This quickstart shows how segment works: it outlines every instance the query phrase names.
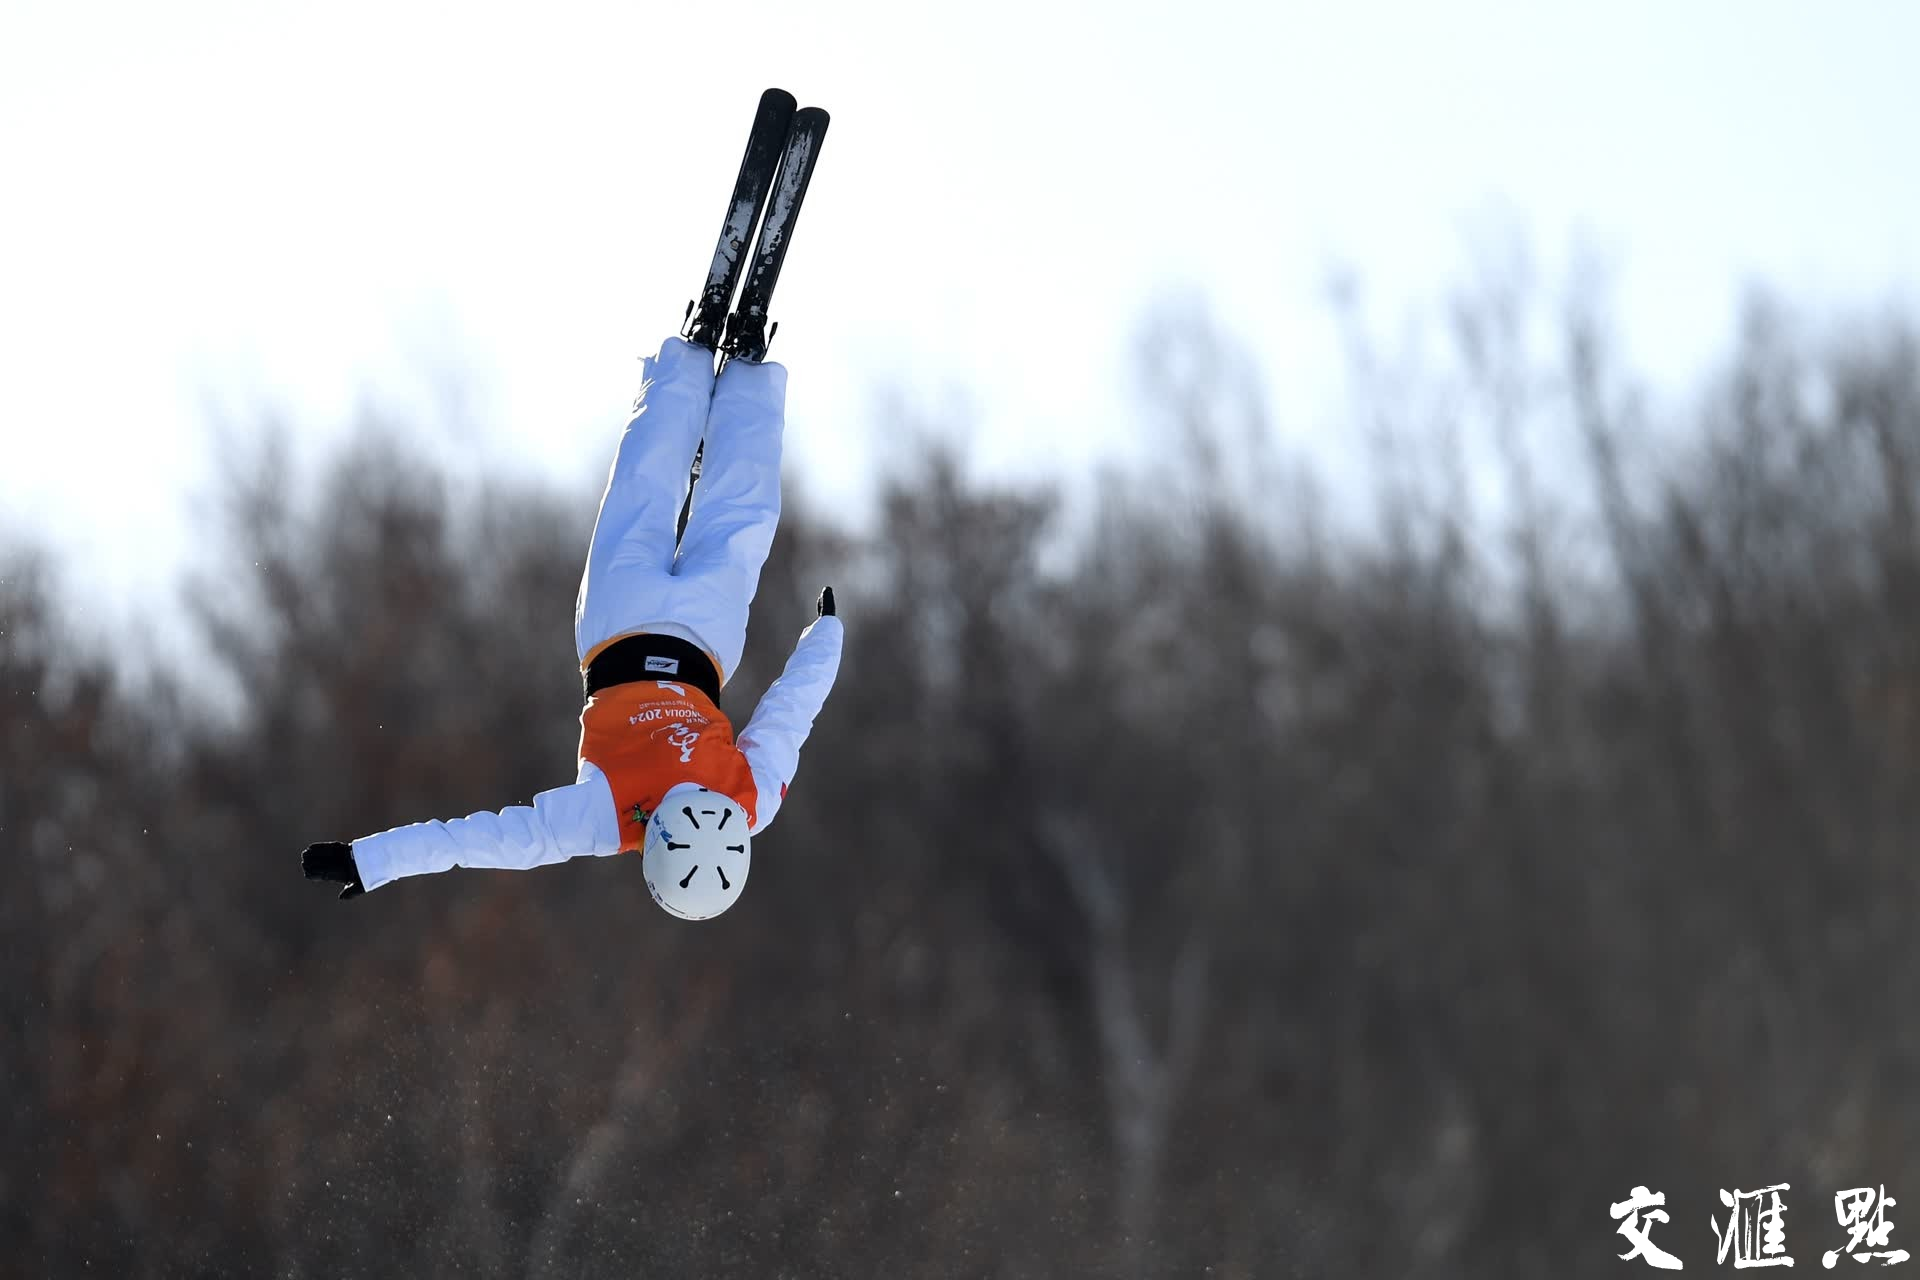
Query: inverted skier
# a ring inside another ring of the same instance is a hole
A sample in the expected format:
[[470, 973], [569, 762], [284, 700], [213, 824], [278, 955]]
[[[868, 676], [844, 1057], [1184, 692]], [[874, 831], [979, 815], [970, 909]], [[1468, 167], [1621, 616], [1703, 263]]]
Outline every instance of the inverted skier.
[[[778, 523], [786, 370], [777, 363], [730, 358], [716, 379], [710, 350], [670, 337], [645, 367], [634, 414], [621, 437], [592, 537], [576, 606], [576, 647], [586, 690], [576, 783], [535, 795], [531, 805], [403, 826], [354, 840], [310, 845], [301, 856], [306, 878], [343, 883], [343, 899], [406, 877], [464, 867], [527, 869], [578, 857], [640, 851], [648, 888], [663, 908], [686, 919], [709, 919], [737, 901], [748, 874], [750, 838], [771, 823], [794, 776], [801, 748], [837, 674], [844, 635], [830, 586], [818, 597], [818, 614], [737, 738], [716, 701], [743, 654], [749, 608]], [[676, 530], [689, 464], [705, 442], [696, 500], [676, 548]]]

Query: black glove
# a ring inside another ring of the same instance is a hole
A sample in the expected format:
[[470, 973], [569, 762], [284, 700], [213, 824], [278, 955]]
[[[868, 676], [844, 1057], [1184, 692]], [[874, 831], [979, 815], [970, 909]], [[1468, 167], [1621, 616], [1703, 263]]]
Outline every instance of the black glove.
[[819, 616], [835, 616], [835, 605], [833, 589], [829, 586], [823, 588], [817, 602], [817, 612]]
[[307, 879], [344, 883], [344, 887], [338, 896], [343, 900], [361, 895], [366, 892], [351, 852], [351, 844], [343, 842], [326, 842], [309, 845], [302, 853], [302, 869]]

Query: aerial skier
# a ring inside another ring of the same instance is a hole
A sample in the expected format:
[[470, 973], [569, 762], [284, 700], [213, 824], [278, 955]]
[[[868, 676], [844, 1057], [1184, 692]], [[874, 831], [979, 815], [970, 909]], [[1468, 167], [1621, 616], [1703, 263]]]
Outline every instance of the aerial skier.
[[[763, 98], [708, 283], [682, 337], [669, 337], [644, 365], [641, 390], [620, 441], [590, 543], [576, 604], [576, 648], [586, 694], [575, 783], [537, 794], [530, 804], [453, 820], [416, 823], [348, 841], [313, 844], [301, 856], [306, 878], [341, 883], [347, 899], [405, 877], [464, 867], [526, 869], [580, 857], [639, 851], [650, 894], [668, 912], [689, 920], [716, 916], [738, 899], [747, 877], [751, 839], [773, 820], [794, 777], [800, 751], [836, 677], [844, 639], [831, 587], [821, 590], [815, 619], [737, 737], [717, 701], [744, 652], [748, 613], [778, 523], [786, 369], [766, 360], [766, 307], [828, 118], [815, 108], [797, 112], [790, 94], [770, 89]], [[745, 245], [772, 191], [738, 309], [728, 313]]]

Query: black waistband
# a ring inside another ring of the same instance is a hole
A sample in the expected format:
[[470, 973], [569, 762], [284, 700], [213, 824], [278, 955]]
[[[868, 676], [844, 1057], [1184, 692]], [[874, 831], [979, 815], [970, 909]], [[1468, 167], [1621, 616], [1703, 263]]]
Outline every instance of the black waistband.
[[697, 688], [718, 705], [720, 683], [716, 665], [701, 648], [680, 638], [658, 634], [637, 634], [615, 641], [595, 656], [584, 674], [585, 693], [589, 698], [600, 690], [623, 684], [644, 681], [671, 680]]

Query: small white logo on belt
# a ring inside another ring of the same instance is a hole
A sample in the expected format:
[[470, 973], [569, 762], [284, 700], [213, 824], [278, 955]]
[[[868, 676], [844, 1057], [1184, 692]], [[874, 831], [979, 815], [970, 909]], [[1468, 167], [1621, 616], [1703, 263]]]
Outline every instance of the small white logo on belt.
[[677, 674], [679, 666], [678, 660], [664, 657], [652, 656], [645, 659], [645, 670], [649, 672], [659, 672], [669, 674]]

